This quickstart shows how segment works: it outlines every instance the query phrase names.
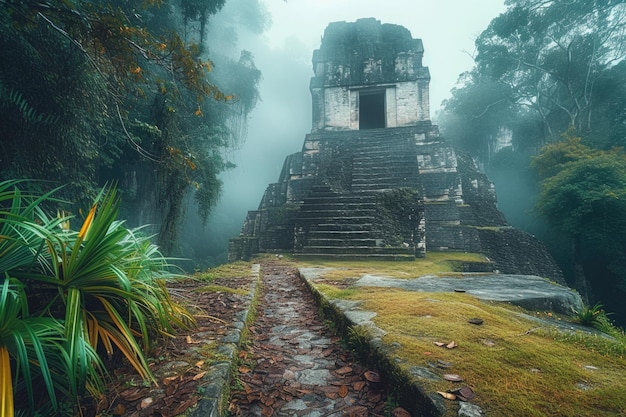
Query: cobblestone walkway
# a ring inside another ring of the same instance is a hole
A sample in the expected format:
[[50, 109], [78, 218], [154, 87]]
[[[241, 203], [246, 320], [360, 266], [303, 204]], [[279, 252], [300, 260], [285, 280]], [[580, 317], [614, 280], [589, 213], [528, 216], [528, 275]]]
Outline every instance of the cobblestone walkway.
[[256, 321], [251, 328], [252, 340], [249, 348], [240, 353], [241, 365], [236, 373], [229, 409], [232, 415], [241, 416], [316, 417], [339, 416], [383, 416], [386, 394], [379, 383], [369, 381], [376, 378], [376, 372], [353, 362], [351, 353], [339, 345], [339, 338], [334, 336], [318, 315], [318, 307], [310, 293], [292, 268], [268, 261], [262, 267], [261, 297]]

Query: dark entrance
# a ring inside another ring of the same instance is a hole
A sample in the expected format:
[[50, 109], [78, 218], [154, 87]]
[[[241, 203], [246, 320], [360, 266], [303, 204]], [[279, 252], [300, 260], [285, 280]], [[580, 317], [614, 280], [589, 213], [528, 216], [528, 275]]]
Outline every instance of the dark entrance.
[[385, 96], [385, 90], [381, 91], [363, 91], [359, 93], [359, 130], [367, 129], [386, 128]]

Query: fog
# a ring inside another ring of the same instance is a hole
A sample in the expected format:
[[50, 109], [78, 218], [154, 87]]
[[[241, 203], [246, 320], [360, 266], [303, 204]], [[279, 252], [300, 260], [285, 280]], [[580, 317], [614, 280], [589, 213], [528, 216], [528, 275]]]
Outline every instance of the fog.
[[[442, 100], [446, 99], [461, 73], [471, 68], [473, 64], [474, 40], [487, 26], [492, 19], [504, 10], [504, 0], [389, 0], [384, 2], [377, 0], [229, 0], [223, 10], [214, 17], [209, 42], [214, 52], [236, 54], [242, 49], [252, 52], [257, 67], [263, 74], [260, 90], [261, 100], [249, 117], [247, 137], [241, 145], [229, 152], [226, 158], [238, 166], [222, 174], [223, 193], [205, 228], [199, 227], [199, 221], [191, 208], [188, 212], [188, 220], [182, 232], [184, 253], [191, 251], [194, 259], [204, 259], [195, 266], [201, 268], [227, 261], [228, 239], [238, 235], [248, 210], [256, 209], [268, 184], [277, 181], [285, 156], [300, 150], [305, 136], [311, 130], [311, 98], [308, 86], [312, 74], [311, 59], [313, 50], [319, 48], [322, 35], [329, 22], [342, 21], [354, 21], [360, 18], [373, 17], [384, 23], [400, 24], [410, 30], [414, 38], [421, 38], [424, 45], [424, 65], [429, 67], [431, 75], [430, 91], [431, 111], [434, 121]], [[251, 13], [263, 12], [268, 17], [264, 33]]]

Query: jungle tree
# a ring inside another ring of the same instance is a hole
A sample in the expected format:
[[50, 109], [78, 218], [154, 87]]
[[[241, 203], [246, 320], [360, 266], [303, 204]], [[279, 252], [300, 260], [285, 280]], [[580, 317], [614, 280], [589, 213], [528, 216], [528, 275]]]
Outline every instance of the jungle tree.
[[[235, 61], [236, 73], [248, 74], [229, 92], [218, 86], [213, 63], [203, 52], [202, 39], [208, 17], [223, 6], [224, 0], [165, 2], [158, 0], [138, 2], [124, 0], [92, 1], [53, 0], [37, 2], [0, 1], [0, 41], [4, 54], [0, 67], [0, 119], [2, 178], [36, 178], [70, 184], [61, 191], [66, 199], [78, 203], [72, 210], [86, 206], [101, 184], [111, 179], [118, 179], [125, 203], [124, 214], [132, 224], [158, 223], [159, 242], [166, 252], [175, 238], [179, 220], [183, 214], [182, 196], [194, 191], [201, 212], [205, 217], [219, 194], [220, 183], [216, 175], [229, 165], [222, 159], [222, 150], [235, 142], [235, 133], [228, 129], [234, 117], [245, 118], [256, 102], [256, 92], [260, 74], [251, 61]], [[229, 105], [245, 111], [238, 113], [226, 110]], [[194, 23], [199, 19], [204, 23], [198, 27]]]

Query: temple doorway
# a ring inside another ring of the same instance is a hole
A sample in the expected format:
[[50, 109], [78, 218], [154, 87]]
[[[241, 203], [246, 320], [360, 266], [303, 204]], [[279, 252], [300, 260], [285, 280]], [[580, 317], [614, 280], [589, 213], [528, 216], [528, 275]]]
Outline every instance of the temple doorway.
[[362, 130], [367, 129], [386, 128], [385, 90], [378, 90], [376, 91], [361, 91], [359, 94], [359, 129]]

